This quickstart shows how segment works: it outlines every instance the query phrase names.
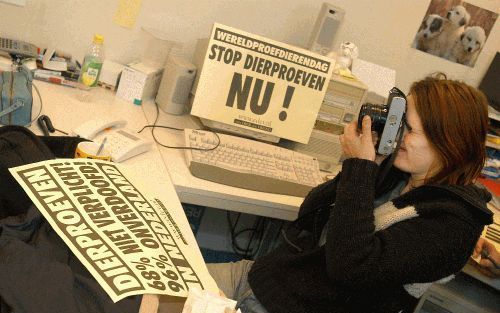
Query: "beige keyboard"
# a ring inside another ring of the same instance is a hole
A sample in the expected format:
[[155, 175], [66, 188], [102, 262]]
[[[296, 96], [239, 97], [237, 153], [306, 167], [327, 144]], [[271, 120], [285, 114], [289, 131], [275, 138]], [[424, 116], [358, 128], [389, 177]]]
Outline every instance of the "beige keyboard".
[[[205, 151], [186, 149], [186, 156], [189, 169], [194, 176], [211, 181], [227, 185], [258, 191], [303, 197], [314, 187], [323, 182], [318, 161], [313, 157], [269, 144], [230, 135], [218, 134], [221, 143], [215, 150]], [[209, 149], [217, 146], [218, 140], [213, 132], [199, 130], [185, 129], [185, 142], [188, 147], [203, 149]]]

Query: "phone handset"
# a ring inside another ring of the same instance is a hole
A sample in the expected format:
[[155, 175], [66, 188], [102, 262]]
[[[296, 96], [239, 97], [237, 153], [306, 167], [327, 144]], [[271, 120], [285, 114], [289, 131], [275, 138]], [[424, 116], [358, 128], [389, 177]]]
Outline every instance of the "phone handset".
[[107, 129], [112, 128], [118, 128], [122, 127], [126, 125], [126, 120], [120, 120], [98, 119], [94, 119], [86, 122], [74, 129], [73, 132], [77, 135], [83, 138], [91, 140], [97, 136], [101, 132]]

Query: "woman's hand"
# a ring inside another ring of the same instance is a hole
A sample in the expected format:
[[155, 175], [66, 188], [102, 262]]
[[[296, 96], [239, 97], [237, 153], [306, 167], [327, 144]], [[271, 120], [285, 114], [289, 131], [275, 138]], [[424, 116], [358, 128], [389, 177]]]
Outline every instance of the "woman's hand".
[[349, 158], [357, 158], [375, 161], [376, 155], [371, 130], [371, 119], [367, 114], [362, 121], [362, 132], [360, 135], [357, 130], [357, 121], [354, 121], [344, 127], [344, 134], [340, 136], [340, 142], [342, 146], [344, 154]]
[[473, 257], [476, 258], [481, 257], [479, 264], [481, 272], [491, 277], [491, 276], [495, 277], [500, 277], [500, 269], [496, 268], [492, 261], [493, 260], [496, 264], [500, 263], [500, 252], [496, 250], [495, 246], [490, 242], [484, 239], [485, 238], [480, 238], [476, 245], [473, 253]]

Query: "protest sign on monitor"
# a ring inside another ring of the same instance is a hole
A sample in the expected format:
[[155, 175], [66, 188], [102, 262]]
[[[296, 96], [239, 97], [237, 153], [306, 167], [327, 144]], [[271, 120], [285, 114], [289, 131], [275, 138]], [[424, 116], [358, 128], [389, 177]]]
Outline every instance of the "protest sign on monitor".
[[334, 62], [330, 59], [319, 54], [260, 36], [252, 34], [219, 24], [215, 24], [211, 35], [199, 80], [191, 112], [195, 116], [303, 143], [307, 143], [332, 74]]

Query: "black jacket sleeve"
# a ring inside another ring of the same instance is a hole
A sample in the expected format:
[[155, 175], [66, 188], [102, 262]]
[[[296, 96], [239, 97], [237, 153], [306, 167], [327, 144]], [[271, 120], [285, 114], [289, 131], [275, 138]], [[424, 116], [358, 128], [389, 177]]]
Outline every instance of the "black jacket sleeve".
[[[296, 222], [300, 228], [311, 232], [313, 230], [315, 219], [319, 211], [328, 209], [328, 208], [335, 200], [338, 181], [342, 173], [339, 173], [335, 178], [319, 185], [312, 189], [305, 198], [300, 208]], [[324, 223], [326, 223], [325, 219]]]
[[416, 200], [407, 203], [418, 203], [418, 211], [412, 204], [399, 208], [402, 214], [410, 214], [412, 218], [398, 222], [382, 230], [375, 231], [375, 221], [373, 204], [377, 165], [373, 162], [350, 158], [343, 163], [343, 177], [339, 180], [335, 205], [330, 213], [325, 250], [325, 261], [328, 274], [332, 281], [351, 288], [376, 288], [376, 286], [400, 286], [406, 284], [432, 282], [448, 276], [459, 271], [466, 262], [483, 227], [467, 213], [466, 204], [460, 201], [447, 201], [438, 193], [429, 195], [429, 190], [418, 188], [401, 196], [407, 198], [412, 197]]
[[52, 152], [56, 158], [74, 158], [75, 151], [78, 144], [83, 141], [87, 141], [88, 140], [78, 137], [54, 136], [38, 136]]

